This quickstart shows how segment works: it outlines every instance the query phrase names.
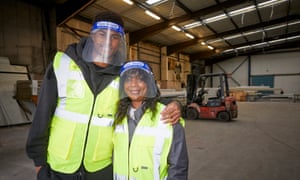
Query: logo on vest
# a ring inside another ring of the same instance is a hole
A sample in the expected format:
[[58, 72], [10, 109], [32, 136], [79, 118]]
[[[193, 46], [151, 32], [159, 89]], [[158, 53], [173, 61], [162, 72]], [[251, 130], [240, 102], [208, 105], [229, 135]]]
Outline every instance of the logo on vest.
[[82, 83], [77, 81], [72, 81], [68, 82], [69, 84], [70, 85], [66, 87], [68, 88], [67, 91], [68, 97], [77, 98], [84, 98], [84, 87]]
[[134, 167], [133, 170], [134, 172], [138, 172], [139, 167], [138, 169], [138, 167]]

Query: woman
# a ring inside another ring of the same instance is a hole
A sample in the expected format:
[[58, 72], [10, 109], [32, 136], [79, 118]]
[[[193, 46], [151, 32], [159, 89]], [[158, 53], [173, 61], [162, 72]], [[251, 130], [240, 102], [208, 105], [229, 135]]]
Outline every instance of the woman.
[[159, 102], [160, 94], [155, 82], [153, 74], [149, 65], [141, 61], [131, 61], [122, 66], [120, 77], [120, 99], [115, 119], [114, 150], [114, 158], [113, 162], [114, 170], [114, 180], [121, 180], [131, 179], [144, 180], [159, 180], [161, 179], [184, 180], [188, 179], [188, 157], [184, 130], [182, 125], [184, 120], [181, 118], [181, 123], [177, 123], [173, 125], [167, 124], [160, 121], [160, 112], [166, 107]]

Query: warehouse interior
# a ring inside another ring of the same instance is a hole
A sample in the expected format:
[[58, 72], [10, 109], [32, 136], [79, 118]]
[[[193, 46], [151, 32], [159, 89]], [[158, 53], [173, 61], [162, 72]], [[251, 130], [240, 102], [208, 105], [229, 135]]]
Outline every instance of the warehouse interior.
[[[92, 25], [93, 18], [97, 13], [110, 10], [121, 15], [124, 21], [127, 45], [127, 61], [139, 59], [148, 62], [154, 71], [154, 75], [163, 97], [180, 100], [183, 105], [187, 104], [188, 76], [212, 73], [223, 73], [227, 75], [230, 94], [238, 103], [238, 117], [230, 122], [221, 122], [217, 120], [187, 119], [186, 136], [189, 145], [190, 165], [190, 180], [203, 179], [296, 179], [300, 178], [299, 138], [300, 84], [300, 0], [184, 0], [19, 0], [13, 0], [0, 2], [0, 84], [0, 155], [7, 158], [0, 160], [9, 165], [0, 168], [0, 179], [30, 179], [35, 177], [33, 164], [26, 156], [24, 148], [27, 134], [33, 118], [44, 73], [57, 51], [64, 51], [69, 44], [78, 42], [83, 36], [88, 36]], [[205, 88], [215, 91], [219, 84], [212, 78]], [[13, 152], [19, 154], [20, 158], [16, 158]], [[12, 171], [8, 167], [19, 167]], [[242, 138], [247, 138], [244, 143]]]

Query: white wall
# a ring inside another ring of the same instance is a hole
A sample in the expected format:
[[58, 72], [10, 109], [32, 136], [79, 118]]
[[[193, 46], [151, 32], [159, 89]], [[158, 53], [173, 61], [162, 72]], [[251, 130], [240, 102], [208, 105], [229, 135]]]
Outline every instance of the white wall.
[[223, 73], [223, 72], [231, 74], [231, 78], [228, 79], [229, 86], [232, 87], [236, 87], [242, 85], [248, 85], [248, 60], [249, 58], [245, 56], [239, 56], [213, 65], [213, 73]]
[[276, 53], [272, 54], [260, 55], [252, 56], [251, 59], [251, 75], [274, 75], [287, 74], [291, 74], [300, 73], [300, 52], [291, 52], [287, 53]]
[[[294, 51], [296, 52], [273, 53], [271, 54], [247, 56], [238, 56], [222, 62], [213, 65], [213, 73], [224, 72], [228, 73], [232, 73], [232, 79], [228, 81], [231, 87], [236, 87], [239, 83], [241, 87], [242, 86], [247, 86], [249, 81], [249, 72], [250, 76], [254, 76], [261, 75], [259, 76], [268, 75], [274, 75], [274, 88], [282, 88], [285, 94], [300, 93], [300, 51]], [[207, 67], [205, 72], [209, 72], [209, 67]]]
[[300, 93], [300, 75], [296, 75], [294, 76], [275, 76], [274, 84], [275, 88], [282, 88], [285, 94], [289, 94]]

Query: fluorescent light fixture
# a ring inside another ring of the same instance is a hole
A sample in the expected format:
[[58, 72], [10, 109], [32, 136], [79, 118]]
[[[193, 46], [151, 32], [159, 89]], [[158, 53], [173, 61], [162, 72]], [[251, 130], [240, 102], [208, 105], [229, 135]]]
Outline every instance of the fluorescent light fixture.
[[202, 25], [203, 24], [199, 21], [197, 21], [183, 26], [184, 28], [185, 29], [189, 29], [197, 27]]
[[237, 34], [233, 35], [225, 37], [223, 38], [226, 40], [237, 38], [242, 36], [242, 34]]
[[212, 50], [215, 48], [211, 46], [209, 44], [207, 47]]
[[168, 0], [148, 0], [145, 2], [149, 5], [157, 5], [165, 2]]
[[236, 50], [246, 49], [247, 48], [252, 48], [251, 45], [247, 45], [245, 46], [237, 47]]
[[268, 42], [272, 44], [284, 41], [286, 41], [286, 38], [282, 38], [284, 39], [279, 39], [270, 41]]
[[210, 44], [223, 41], [223, 39], [221, 38], [216, 39], [208, 40], [207, 43]]
[[227, 18], [227, 15], [225, 14], [221, 14], [210, 18], [208, 18], [202, 21], [205, 23], [210, 23], [221, 20]]
[[261, 47], [259, 46], [263, 47], [269, 44], [267, 43], [269, 42], [260, 42], [262, 43], [253, 44], [252, 47]]
[[145, 10], [145, 13], [153, 18], [157, 20], [160, 20], [160, 17], [157, 15], [151, 12], [152, 11]]
[[255, 30], [246, 32], [243, 32], [243, 36], [244, 35], [247, 36], [245, 35], [250, 35], [262, 32], [262, 30], [260, 29]]
[[150, 4], [154, 4], [162, 0], [147, 0], [146, 3], [152, 5]]
[[288, 25], [286, 24], [282, 24], [280, 25], [274, 26], [266, 28], [265, 27], [266, 32], [268, 30], [274, 30], [280, 28], [286, 27]]
[[292, 25], [299, 24], [300, 23], [299, 19], [298, 21], [290, 22], [289, 21], [288, 25]]
[[298, 21], [288, 22], [290, 23], [285, 24], [281, 24], [274, 26], [270, 27], [266, 27], [263, 29], [258, 29], [246, 32], [241, 33], [243, 34], [238, 34], [230, 36], [224, 37], [224, 39], [222, 39], [222, 38], [207, 40], [207, 43], [210, 44], [211, 44], [223, 41], [225, 39], [226, 40], [237, 38], [242, 36], [246, 36], [254, 34], [263, 32], [264, 31], [268, 31], [277, 29], [285, 27], [288, 25], [289, 26], [296, 25], [300, 23], [299, 19]]
[[271, 0], [269, 1], [263, 2], [258, 4], [258, 6], [257, 4], [258, 8], [262, 8], [277, 5], [275, 4], [279, 4], [290, 0]]
[[201, 41], [201, 45], [205, 45], [207, 44], [203, 41], [202, 43]]
[[181, 31], [181, 30], [178, 26], [172, 25], [172, 28], [177, 31]]
[[185, 33], [186, 36], [192, 39], [194, 39], [194, 36], [188, 33]]
[[300, 38], [300, 35], [296, 35], [298, 36], [292, 36], [285, 39], [290, 40], [291, 40]]
[[265, 28], [266, 32], [268, 30], [269, 31], [270, 30], [274, 30], [279, 28], [283, 28], [283, 27], [295, 25], [300, 23], [300, 21], [292, 21], [294, 22], [290, 22], [286, 24], [286, 23], [281, 24], [274, 26]]
[[232, 16], [236, 16], [237, 15], [242, 14], [253, 11], [256, 9], [255, 6], [256, 5], [252, 5], [244, 8], [239, 9], [229, 12], [228, 11], [228, 15]]
[[233, 51], [235, 51], [235, 49], [228, 49], [226, 50], [225, 50], [221, 53], [227, 53]]
[[243, 49], [256, 47], [258, 48], [259, 46], [262, 47], [268, 46], [270, 44], [280, 43], [280, 42], [292, 40], [299, 39], [300, 37], [300, 35], [295, 35], [297, 36], [293, 36], [285, 38], [278, 39], [266, 42], [262, 42], [260, 43], [249, 45], [238, 47], [234, 49], [228, 49], [223, 51], [222, 53], [228, 53], [232, 51], [243, 50]]
[[[228, 12], [227, 14], [230, 16], [235, 16], [241, 14], [242, 14], [256, 10], [256, 6], [254, 5], [250, 5], [250, 6], [232, 11]], [[263, 8], [276, 5], [290, 0], [268, 0], [270, 1], [263, 2], [258, 4], [257, 7], [258, 8]], [[227, 18], [227, 15], [223, 13], [223, 14], [218, 15], [213, 17], [208, 18], [203, 20], [202, 22], [206, 24], [221, 20]]]
[[123, 0], [124, 2], [130, 5], [133, 5], [133, 2], [130, 0]]

